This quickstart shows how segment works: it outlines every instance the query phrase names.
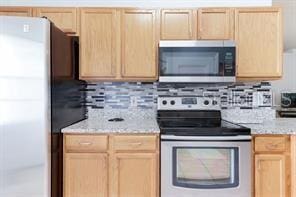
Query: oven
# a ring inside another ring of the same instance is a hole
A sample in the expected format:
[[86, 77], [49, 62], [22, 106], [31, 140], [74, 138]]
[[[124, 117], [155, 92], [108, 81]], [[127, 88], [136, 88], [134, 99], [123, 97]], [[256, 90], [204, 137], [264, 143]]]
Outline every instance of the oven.
[[160, 75], [159, 80], [161, 82], [167, 82], [196, 83], [206, 83], [229, 82], [235, 82], [236, 66], [236, 52], [235, 43], [232, 41], [215, 41], [160, 41], [159, 46], [159, 71]]
[[167, 135], [161, 135], [161, 197], [239, 197], [251, 197], [251, 136], [247, 135], [243, 136], [189, 136]]

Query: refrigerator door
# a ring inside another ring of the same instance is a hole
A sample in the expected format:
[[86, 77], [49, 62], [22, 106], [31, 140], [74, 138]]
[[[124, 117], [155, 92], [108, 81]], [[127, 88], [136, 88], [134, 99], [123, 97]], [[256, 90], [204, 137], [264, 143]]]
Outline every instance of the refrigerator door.
[[34, 18], [0, 16], [0, 197], [50, 197], [50, 191], [50, 105], [50, 38], [50, 24], [46, 19]]

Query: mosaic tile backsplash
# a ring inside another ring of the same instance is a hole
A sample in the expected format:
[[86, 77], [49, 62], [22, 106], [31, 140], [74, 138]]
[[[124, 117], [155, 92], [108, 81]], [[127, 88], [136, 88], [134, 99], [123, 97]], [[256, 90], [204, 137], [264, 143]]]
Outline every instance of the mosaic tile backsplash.
[[137, 82], [133, 83], [123, 82], [105, 82], [103, 83], [89, 83], [86, 88], [80, 91], [86, 91], [87, 96], [85, 104], [88, 108], [97, 109], [127, 109], [131, 108], [152, 109], [156, 109], [157, 105], [157, 96], [187, 96], [210, 97], [216, 97], [221, 100], [221, 109], [232, 109], [237, 108], [241, 109], [268, 108], [272, 108], [272, 92], [270, 83], [264, 82], [257, 84], [245, 84], [217, 85], [177, 84], [145, 83]]

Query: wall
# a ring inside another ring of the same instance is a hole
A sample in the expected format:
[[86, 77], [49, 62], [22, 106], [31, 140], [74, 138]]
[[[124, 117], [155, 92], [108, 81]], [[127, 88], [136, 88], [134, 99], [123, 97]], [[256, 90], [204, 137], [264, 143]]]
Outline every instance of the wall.
[[135, 7], [204, 7], [227, 6], [268, 6], [272, 5], [272, 0], [0, 0], [0, 5], [15, 6], [17, 5], [22, 6], [107, 6], [105, 7], [112, 6], [118, 6], [122, 7], [126, 6]]
[[[271, 82], [272, 87], [275, 97], [275, 103], [276, 105], [280, 105], [280, 93], [283, 91], [296, 92], [296, 49], [293, 50], [289, 52], [285, 52], [283, 57], [284, 61], [283, 70], [283, 76], [281, 80]], [[294, 39], [296, 40], [296, 36]]]
[[273, 0], [273, 5], [283, 7], [284, 28], [284, 46], [285, 50], [296, 48], [296, 36], [295, 38], [296, 32], [296, 0]]

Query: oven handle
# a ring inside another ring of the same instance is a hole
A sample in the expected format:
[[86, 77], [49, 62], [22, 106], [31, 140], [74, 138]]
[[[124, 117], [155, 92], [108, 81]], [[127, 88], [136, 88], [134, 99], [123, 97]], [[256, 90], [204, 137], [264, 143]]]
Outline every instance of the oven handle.
[[251, 141], [252, 137], [250, 136], [245, 136], [241, 135], [235, 136], [185, 136], [167, 135], [161, 135], [161, 140], [166, 141]]

